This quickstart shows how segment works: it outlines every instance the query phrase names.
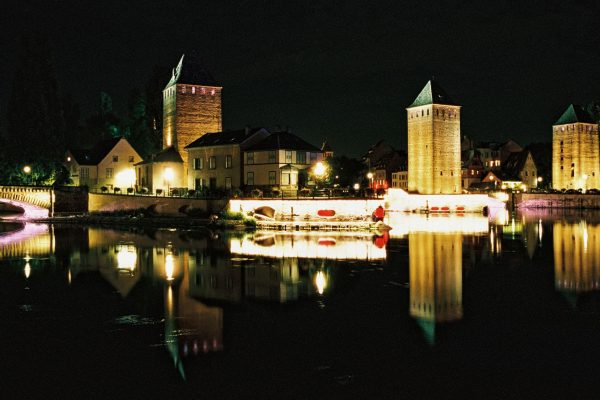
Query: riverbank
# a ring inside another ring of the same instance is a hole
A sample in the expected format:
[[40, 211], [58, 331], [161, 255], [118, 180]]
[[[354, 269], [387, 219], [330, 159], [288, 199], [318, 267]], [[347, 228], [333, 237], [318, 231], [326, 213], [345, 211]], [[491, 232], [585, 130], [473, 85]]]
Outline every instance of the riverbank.
[[34, 220], [31, 222], [41, 223], [97, 225], [105, 227], [122, 227], [183, 228], [189, 229], [208, 228], [210, 224], [209, 218], [172, 217], [162, 216], [115, 215], [114, 215], [79, 214], [81, 215], [58, 216]]

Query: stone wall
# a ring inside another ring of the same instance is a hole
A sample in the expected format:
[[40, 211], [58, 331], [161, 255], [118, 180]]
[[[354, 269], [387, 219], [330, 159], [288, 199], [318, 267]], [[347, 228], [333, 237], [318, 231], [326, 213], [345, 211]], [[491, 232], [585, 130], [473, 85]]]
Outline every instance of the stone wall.
[[553, 126], [553, 133], [552, 177], [553, 187], [557, 189], [583, 189], [600, 188], [600, 159], [598, 129], [598, 124], [577, 123]]
[[186, 216], [185, 211], [189, 209], [198, 209], [206, 211], [210, 213], [217, 213], [224, 209], [228, 201], [225, 199], [201, 199], [151, 196], [142, 196], [110, 194], [103, 194], [89, 193], [89, 212], [109, 212], [129, 210], [149, 209], [161, 215], [170, 216]]
[[54, 213], [86, 212], [88, 209], [88, 194], [86, 189], [81, 187], [72, 187], [58, 187], [54, 188]]
[[524, 193], [514, 194], [515, 204], [517, 208], [589, 208], [600, 209], [600, 195], [580, 194], [546, 194]]

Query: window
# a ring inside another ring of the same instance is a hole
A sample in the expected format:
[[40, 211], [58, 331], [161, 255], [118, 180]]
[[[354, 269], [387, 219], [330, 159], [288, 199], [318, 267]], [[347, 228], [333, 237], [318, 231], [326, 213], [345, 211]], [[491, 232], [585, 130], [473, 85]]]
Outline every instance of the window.
[[574, 177], [574, 170], [572, 170], [571, 173], [571, 177]]
[[269, 151], [268, 154], [268, 161], [269, 163], [273, 163], [277, 162], [277, 156], [276, 151]]
[[269, 171], [268, 175], [269, 185], [275, 185], [276, 183], [276, 172], [274, 171]]
[[247, 175], [246, 184], [251, 186], [254, 185], [254, 172], [247, 172]]
[[443, 171], [440, 171], [440, 176], [443, 176]]
[[202, 170], [203, 168], [203, 159], [201, 158], [194, 158], [194, 169], [197, 170]]
[[129, 156], [128, 158], [128, 162], [134, 162], [134, 156]]
[[525, 176], [528, 176], [528, 171], [525, 171]]
[[216, 177], [213, 177], [209, 178], [209, 189], [212, 191], [216, 190], [217, 186], [217, 179]]
[[202, 187], [202, 183], [201, 179], [197, 178], [196, 178], [194, 182], [194, 189], [197, 190], [201, 189]]
[[281, 185], [290, 185], [290, 173], [282, 173], [281, 180]]
[[231, 168], [232, 166], [232, 156], [230, 155], [226, 155], [225, 160], [225, 168]]
[[311, 152], [310, 155], [310, 159], [311, 163], [315, 162], [317, 159], [317, 153], [315, 153]]
[[118, 156], [113, 156], [112, 158], [113, 162], [118, 162]]
[[297, 152], [296, 155], [296, 163], [301, 164], [306, 164], [306, 152]]
[[286, 150], [285, 153], [285, 162], [288, 163], [292, 163], [292, 151]]
[[231, 177], [226, 177], [225, 180], [225, 188], [227, 189], [231, 189], [232, 187], [232, 181]]
[[532, 171], [532, 176], [535, 176], [535, 171]]
[[195, 91], [195, 89], [197, 88], [193, 87], [192, 88], [192, 94], [195, 94], [196, 89]]
[[108, 179], [113, 177], [113, 168], [106, 168], [106, 178]]
[[210, 156], [209, 159], [209, 169], [216, 169], [216, 156]]
[[246, 164], [254, 164], [254, 152], [247, 152], [246, 155]]
[[89, 178], [89, 168], [87, 167], [81, 167], [80, 170], [80, 174], [81, 178], [85, 179]]

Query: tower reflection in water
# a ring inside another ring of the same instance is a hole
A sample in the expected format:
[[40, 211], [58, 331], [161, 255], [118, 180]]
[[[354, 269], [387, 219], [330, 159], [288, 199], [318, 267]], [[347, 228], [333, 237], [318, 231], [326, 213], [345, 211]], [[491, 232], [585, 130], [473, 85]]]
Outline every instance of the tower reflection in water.
[[553, 230], [555, 285], [556, 289], [563, 294], [572, 306], [578, 306], [579, 301], [583, 295], [600, 290], [600, 224], [587, 222], [583, 220], [577, 221], [564, 221], [554, 221]]
[[463, 315], [462, 294], [463, 266], [463, 237], [468, 234], [470, 237], [487, 236], [490, 228], [488, 218], [478, 215], [450, 215], [446, 214], [425, 216], [412, 214], [392, 214], [389, 219], [392, 230], [392, 237], [408, 237], [409, 259], [409, 283], [410, 301], [409, 312], [421, 328], [425, 338], [429, 344], [435, 344], [438, 325], [462, 319]]

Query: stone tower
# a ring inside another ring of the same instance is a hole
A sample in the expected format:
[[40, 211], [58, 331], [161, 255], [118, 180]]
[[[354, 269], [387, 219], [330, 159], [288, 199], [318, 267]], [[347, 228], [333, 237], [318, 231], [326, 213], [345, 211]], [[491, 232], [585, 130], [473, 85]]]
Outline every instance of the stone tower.
[[552, 184], [554, 189], [580, 189], [585, 190], [593, 188], [600, 188], [599, 180], [600, 164], [598, 125], [583, 107], [571, 104], [553, 126]]
[[424, 194], [461, 194], [461, 160], [460, 108], [435, 81], [430, 80], [425, 86], [412, 104], [407, 108], [408, 130], [408, 191]]
[[[185, 147], [192, 142], [208, 132], [218, 132], [222, 130], [221, 87], [217, 85], [209, 72], [205, 69], [199, 56], [194, 52], [182, 56], [177, 66], [173, 70], [171, 79], [163, 91], [163, 149], [172, 146], [178, 150], [184, 162], [183, 169], [184, 176], [187, 176], [188, 156]], [[187, 183], [187, 178], [182, 181]]]

